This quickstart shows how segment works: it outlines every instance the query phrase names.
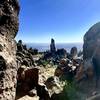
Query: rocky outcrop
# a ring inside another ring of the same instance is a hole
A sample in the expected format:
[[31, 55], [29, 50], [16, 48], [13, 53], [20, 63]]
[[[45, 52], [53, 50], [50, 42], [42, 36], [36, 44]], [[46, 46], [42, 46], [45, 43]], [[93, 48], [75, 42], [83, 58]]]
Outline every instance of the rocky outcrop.
[[35, 89], [33, 88], [38, 86], [39, 73], [39, 69], [35, 68], [26, 68], [26, 66], [23, 66], [19, 68], [17, 74], [18, 74], [17, 79], [17, 94], [16, 92], [17, 96], [22, 96], [28, 94], [29, 91], [33, 89]]
[[17, 52], [23, 52], [23, 47], [22, 40], [19, 40], [17, 44]]
[[100, 60], [99, 62], [100, 56], [100, 52], [99, 54], [100, 50], [100, 22], [98, 23], [97, 23], [91, 27], [87, 33], [85, 34], [84, 39], [83, 52], [84, 66], [86, 70], [88, 68], [90, 64], [88, 63], [92, 63], [91, 64], [90, 68], [91, 66], [94, 70], [96, 77], [100, 77], [100, 73], [99, 75], [100, 71]]
[[[31, 68], [27, 67], [26, 69], [26, 66], [21, 66], [18, 70], [17, 85], [17, 94], [16, 92], [17, 96], [16, 94], [16, 100], [20, 100], [18, 99], [21, 98], [26, 95], [30, 96], [30, 97], [34, 97], [38, 96], [39, 98], [39, 100], [43, 100], [41, 99], [46, 100], [50, 100], [50, 98], [48, 90], [46, 87], [46, 86], [43, 81], [42, 83], [38, 82], [40, 81], [39, 78], [40, 78], [39, 73], [40, 75], [39, 70], [38, 68]], [[35, 98], [31, 98], [33, 99]]]
[[77, 75], [79, 78], [80, 76], [78, 76], [79, 74], [77, 75], [77, 71], [79, 68], [82, 62], [82, 60], [78, 61], [79, 59], [77, 60], [74, 59], [74, 60], [70, 60], [70, 59], [63, 59], [59, 62], [59, 64], [56, 69], [54, 75], [58, 77], [62, 77], [63, 76], [67, 77], [65, 78], [67, 81], [72, 81], [75, 76]]
[[[78, 82], [78, 86], [81, 90], [83, 94], [83, 90], [85, 94], [84, 95], [85, 99], [86, 97], [90, 97], [94, 95], [94, 93], [97, 93], [95, 92], [99, 93], [100, 91], [100, 85], [99, 87], [100, 81], [100, 60], [99, 62], [100, 58], [100, 52], [99, 54], [100, 50], [100, 23], [96, 23], [98, 24], [93, 25], [86, 33], [84, 37], [83, 53], [83, 65], [82, 63], [78, 70], [75, 78], [76, 78]], [[99, 100], [99, 97], [98, 99], [96, 98], [89, 98], [89, 100]], [[87, 98], [86, 100], [88, 100]]]
[[66, 50], [62, 48], [63, 49], [57, 49], [56, 54], [59, 58], [60, 59], [68, 57], [67, 56], [67, 51]]
[[55, 41], [54, 39], [51, 39], [50, 49], [51, 53], [55, 53], [56, 52]]
[[16, 87], [16, 79], [17, 71], [16, 54], [16, 43], [14, 39], [17, 33], [19, 24], [18, 22], [19, 6], [18, 1], [16, 0], [0, 0], [0, 100], [13, 100], [15, 99]]
[[[94, 54], [95, 53], [97, 52], [96, 50], [99, 49], [100, 51], [100, 22], [98, 23], [97, 23], [90, 28], [86, 33], [84, 37], [84, 43], [83, 48], [83, 52], [84, 56], [83, 54], [84, 61], [86, 59], [90, 59]], [[98, 57], [99, 55], [99, 51], [98, 53]]]
[[77, 47], [72, 47], [70, 53], [73, 59], [74, 58], [78, 55], [76, 54], [78, 54]]
[[[51, 97], [52, 98], [53, 93], [54, 94], [58, 94], [62, 92], [63, 90], [63, 86], [64, 86], [63, 82], [62, 85], [59, 78], [55, 76], [52, 76], [50, 77], [46, 80], [45, 85], [46, 85], [48, 90]], [[53, 99], [49, 99], [52, 100], [53, 100]]]
[[34, 61], [33, 56], [36, 52], [37, 53], [39, 52], [31, 48], [28, 49], [25, 44], [24, 46], [22, 40], [19, 40], [17, 44], [17, 54], [16, 52], [17, 59], [18, 65], [19, 63], [19, 68], [24, 65], [24, 66], [29, 67], [34, 67]]

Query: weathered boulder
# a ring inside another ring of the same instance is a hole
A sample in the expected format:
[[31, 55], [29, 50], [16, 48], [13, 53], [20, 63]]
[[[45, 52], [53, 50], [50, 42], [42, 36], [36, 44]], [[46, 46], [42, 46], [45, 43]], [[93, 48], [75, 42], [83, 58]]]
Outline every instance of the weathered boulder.
[[100, 50], [100, 26], [100, 22], [98, 23], [97, 23], [90, 28], [86, 33], [84, 37], [84, 41], [83, 50], [83, 55], [84, 61], [85, 59], [89, 59], [95, 54], [93, 53], [97, 53], [100, 58], [100, 56], [99, 52], [98, 52], [95, 50], [99, 49], [98, 51]]
[[72, 47], [70, 53], [72, 57], [72, 58], [76, 57], [78, 53], [77, 48], [78, 47]]
[[[96, 79], [97, 81], [99, 76], [100, 78], [100, 60], [99, 62], [100, 58], [100, 52], [99, 54], [100, 50], [100, 22], [98, 23], [97, 23], [90, 28], [88, 32], [87, 31], [84, 37], [83, 53], [84, 65], [85, 69], [88, 69], [86, 68], [91, 67], [91, 70], [94, 69], [95, 77], [96, 75]], [[89, 64], [90, 63], [92, 64]], [[92, 72], [91, 73], [92, 75]]]
[[[46, 85], [48, 90], [51, 97], [51, 99], [49, 100], [55, 100], [52, 98], [54, 94], [58, 94], [62, 93], [63, 89], [63, 88], [65, 84], [64, 82], [61, 82], [59, 78], [55, 76], [50, 76], [52, 77], [49, 77], [45, 83], [45, 85]], [[56, 100], [58, 100], [57, 98]]]
[[17, 0], [0, 0], [0, 100], [13, 100], [15, 99], [16, 87], [16, 79], [17, 71], [16, 54], [16, 43], [14, 39], [17, 33], [19, 25], [18, 20], [19, 9], [19, 5]]
[[[39, 73], [39, 69], [35, 68], [28, 68], [27, 70], [26, 65], [24, 68], [23, 66], [19, 68], [18, 71], [18, 79], [17, 77], [18, 83], [17, 82], [18, 86], [17, 87], [19, 92], [19, 90], [22, 91], [27, 92], [34, 88], [35, 87], [37, 87], [38, 83]], [[27, 88], [25, 88], [26, 85]], [[20, 87], [21, 87], [21, 88], [20, 89]]]

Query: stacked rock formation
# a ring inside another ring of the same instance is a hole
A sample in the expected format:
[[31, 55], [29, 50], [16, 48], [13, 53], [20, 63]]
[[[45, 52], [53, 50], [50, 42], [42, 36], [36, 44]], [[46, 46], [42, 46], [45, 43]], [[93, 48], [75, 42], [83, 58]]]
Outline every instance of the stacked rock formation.
[[15, 99], [16, 87], [16, 79], [17, 71], [16, 54], [16, 43], [14, 39], [17, 33], [19, 24], [18, 22], [19, 6], [18, 1], [16, 0], [0, 0], [0, 100], [13, 100]]

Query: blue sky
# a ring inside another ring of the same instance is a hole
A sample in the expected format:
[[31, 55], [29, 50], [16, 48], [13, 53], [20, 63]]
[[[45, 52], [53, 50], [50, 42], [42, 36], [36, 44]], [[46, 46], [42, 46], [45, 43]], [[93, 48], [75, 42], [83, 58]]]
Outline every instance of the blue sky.
[[92, 25], [100, 21], [100, 0], [18, 0], [20, 1], [21, 9], [19, 17], [20, 26], [18, 34], [16, 38], [16, 40], [22, 39], [24, 42], [43, 43], [49, 43], [51, 38], [54, 38], [57, 43], [61, 43], [76, 42], [83, 42], [83, 37], [86, 32]]

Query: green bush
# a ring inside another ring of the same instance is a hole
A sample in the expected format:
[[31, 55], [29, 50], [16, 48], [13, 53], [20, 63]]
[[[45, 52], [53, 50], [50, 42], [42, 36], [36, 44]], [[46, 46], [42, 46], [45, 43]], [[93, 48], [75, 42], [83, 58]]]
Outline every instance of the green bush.
[[80, 100], [77, 98], [79, 98], [77, 94], [77, 90], [78, 90], [73, 82], [68, 82], [66, 81], [62, 94], [63, 94], [60, 98], [59, 100]]
[[49, 65], [49, 62], [44, 60], [42, 60], [42, 63], [45, 67], [48, 63]]
[[64, 87], [64, 93], [67, 94], [68, 98], [68, 100], [77, 100], [78, 96], [77, 95], [77, 91], [76, 87], [74, 83], [66, 83]]

